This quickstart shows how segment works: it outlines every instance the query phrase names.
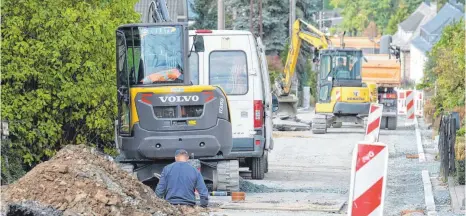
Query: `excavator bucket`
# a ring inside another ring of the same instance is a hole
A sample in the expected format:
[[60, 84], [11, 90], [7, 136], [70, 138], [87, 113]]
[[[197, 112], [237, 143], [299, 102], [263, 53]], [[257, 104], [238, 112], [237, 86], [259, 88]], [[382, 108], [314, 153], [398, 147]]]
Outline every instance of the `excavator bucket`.
[[291, 95], [291, 94], [287, 96], [281, 96], [277, 97], [279, 103], [279, 107], [277, 115], [278, 117], [283, 119], [285, 118], [289, 118], [293, 119], [295, 118], [297, 114], [298, 99], [295, 95]]

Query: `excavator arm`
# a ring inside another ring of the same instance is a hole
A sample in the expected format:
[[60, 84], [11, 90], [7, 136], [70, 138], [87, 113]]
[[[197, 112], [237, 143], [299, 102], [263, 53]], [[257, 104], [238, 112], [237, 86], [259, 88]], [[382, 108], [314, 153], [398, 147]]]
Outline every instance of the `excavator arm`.
[[291, 42], [287, 57], [285, 68], [283, 72], [282, 87], [279, 95], [288, 95], [290, 92], [292, 82], [292, 78], [294, 74], [298, 59], [299, 53], [301, 48], [301, 44], [303, 40], [319, 50], [328, 48], [328, 40], [324, 33], [323, 33], [313, 26], [298, 18], [293, 25], [292, 33]]
[[290, 47], [288, 53], [284, 71], [281, 78], [275, 82], [274, 89], [275, 93], [278, 95], [279, 105], [279, 112], [283, 115], [294, 117], [297, 111], [297, 104], [298, 100], [296, 96], [291, 94], [292, 78], [295, 72], [302, 41], [307, 42], [318, 50], [323, 49], [327, 49], [329, 45], [329, 41], [326, 35], [313, 26], [298, 18], [293, 24], [292, 29], [292, 33]]

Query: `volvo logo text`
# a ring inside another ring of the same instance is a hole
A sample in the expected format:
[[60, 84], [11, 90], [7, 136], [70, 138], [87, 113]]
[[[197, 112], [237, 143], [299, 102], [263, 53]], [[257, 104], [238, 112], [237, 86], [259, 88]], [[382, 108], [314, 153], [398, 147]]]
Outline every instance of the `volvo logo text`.
[[159, 97], [159, 98], [163, 103], [167, 102], [167, 101], [172, 103], [177, 102], [184, 102], [195, 101], [199, 101], [199, 96], [195, 95], [193, 96], [167, 96]]

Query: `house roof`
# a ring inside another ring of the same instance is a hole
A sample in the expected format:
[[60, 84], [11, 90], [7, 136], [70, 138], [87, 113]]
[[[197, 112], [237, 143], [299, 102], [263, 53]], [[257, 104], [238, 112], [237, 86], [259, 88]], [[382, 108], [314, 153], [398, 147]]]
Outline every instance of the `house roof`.
[[404, 30], [408, 32], [411, 32], [416, 30], [422, 20], [425, 16], [422, 12], [414, 12], [414, 13], [410, 15], [410, 17], [405, 20], [398, 25]]
[[433, 46], [433, 45], [429, 43], [420, 37], [420, 36], [416, 36], [411, 42], [412, 45], [423, 52], [427, 52], [430, 51]]
[[437, 15], [425, 24], [421, 26], [421, 31], [422, 33], [418, 36], [411, 42], [413, 46], [424, 52], [430, 51], [434, 44], [440, 40], [441, 34], [445, 26], [446, 26], [452, 23], [460, 20], [464, 15], [463, 8], [462, 4], [454, 4], [447, 2], [438, 13]]
[[433, 34], [440, 34], [444, 27], [454, 21], [458, 21], [459, 20], [464, 16], [464, 11], [463, 13], [462, 7], [458, 7], [458, 5], [454, 5], [451, 3], [447, 2], [433, 19], [432, 19], [424, 25], [423, 24], [422, 28], [426, 33]]
[[403, 50], [409, 50], [409, 46], [412, 39], [419, 35], [421, 25], [426, 23], [436, 15], [436, 5], [431, 3], [432, 4], [427, 4], [423, 1], [414, 12], [405, 20], [398, 25], [398, 31], [393, 35], [392, 39], [392, 43], [398, 46]]

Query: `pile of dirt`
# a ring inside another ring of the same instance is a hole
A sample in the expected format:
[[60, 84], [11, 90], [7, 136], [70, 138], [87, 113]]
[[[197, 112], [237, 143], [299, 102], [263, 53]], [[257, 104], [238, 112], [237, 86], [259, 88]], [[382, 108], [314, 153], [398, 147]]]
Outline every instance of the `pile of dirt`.
[[[38, 207], [42, 211], [54, 212], [53, 215], [133, 215], [137, 216], [150, 215], [185, 215], [182, 209], [173, 206], [164, 200], [157, 198], [153, 190], [140, 182], [133, 176], [119, 168], [117, 164], [113, 162], [100, 153], [91, 148], [81, 145], [69, 145], [62, 149], [50, 160], [38, 165], [15, 183], [2, 187], [2, 215], [13, 215], [13, 210], [18, 211], [26, 209], [33, 213]], [[195, 208], [189, 215], [205, 214], [199, 208]]]

